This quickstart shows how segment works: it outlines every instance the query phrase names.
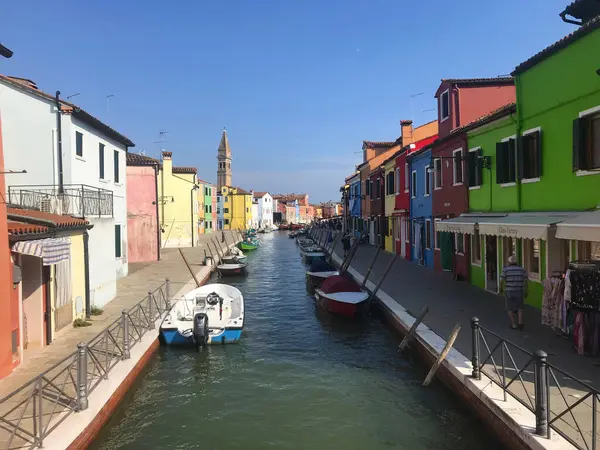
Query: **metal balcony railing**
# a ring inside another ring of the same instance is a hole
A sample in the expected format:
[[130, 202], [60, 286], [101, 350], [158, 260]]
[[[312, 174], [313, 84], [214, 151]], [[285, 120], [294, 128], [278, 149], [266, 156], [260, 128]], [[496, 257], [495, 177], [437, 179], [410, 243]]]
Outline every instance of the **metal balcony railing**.
[[109, 375], [112, 370], [119, 362], [130, 358], [130, 350], [139, 343], [147, 332], [155, 332], [155, 322], [170, 310], [170, 282], [167, 278], [165, 283], [150, 293], [137, 304], [128, 310], [123, 310], [121, 316], [90, 341], [79, 343], [75, 351], [65, 358], [0, 400], [0, 450], [11, 450], [41, 448], [47, 436], [61, 424], [69, 415], [87, 409], [89, 405], [88, 397]]
[[56, 185], [17, 185], [8, 187], [8, 203], [26, 208], [33, 209], [55, 214], [63, 214], [85, 219], [92, 217], [113, 217], [113, 191], [82, 184], [72, 185], [64, 185], [62, 190]]
[[508, 393], [525, 407], [535, 414], [536, 426], [536, 434], [549, 439], [551, 430], [560, 435], [579, 450], [600, 450], [600, 438], [598, 424], [600, 417], [600, 392], [589, 384], [576, 378], [548, 361], [548, 356], [542, 349], [532, 353], [481, 326], [478, 318], [472, 318], [472, 362], [473, 366], [472, 377], [478, 379], [484, 374], [495, 384], [502, 388], [506, 402]]

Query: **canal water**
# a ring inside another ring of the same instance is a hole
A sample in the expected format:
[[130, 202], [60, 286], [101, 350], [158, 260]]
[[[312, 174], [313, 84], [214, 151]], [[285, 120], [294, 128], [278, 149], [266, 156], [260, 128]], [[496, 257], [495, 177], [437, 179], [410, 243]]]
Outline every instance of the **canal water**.
[[375, 316], [361, 321], [347, 320], [316, 311], [313, 298], [306, 292], [305, 269], [294, 241], [281, 231], [261, 236], [264, 245], [249, 256], [249, 274], [244, 278], [222, 280], [239, 288], [245, 296], [246, 320], [242, 341], [238, 344], [210, 347], [202, 352], [162, 347], [134, 388], [93, 445], [92, 450], [183, 449], [232, 450], [297, 449], [306, 450], [453, 449], [499, 449], [477, 420], [437, 381], [427, 388], [420, 387], [427, 370], [413, 357], [397, 353], [400, 337]]

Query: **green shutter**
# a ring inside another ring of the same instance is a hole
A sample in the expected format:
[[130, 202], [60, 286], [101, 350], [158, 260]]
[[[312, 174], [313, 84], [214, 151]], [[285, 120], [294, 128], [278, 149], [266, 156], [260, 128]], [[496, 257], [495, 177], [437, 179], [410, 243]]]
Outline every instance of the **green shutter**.
[[122, 248], [121, 240], [121, 225], [115, 225], [115, 257], [120, 259], [121, 255], [121, 246]]
[[468, 179], [468, 183], [469, 187], [476, 186], [477, 178], [476, 155], [476, 151], [469, 151], [467, 154], [467, 161]]
[[519, 180], [523, 179], [525, 174], [530, 174], [530, 168], [526, 171], [524, 167], [525, 158], [524, 157], [524, 146], [528, 144], [529, 136], [520, 136], [516, 139], [518, 139], [518, 143], [516, 151], [517, 163], [518, 174], [517, 175]]
[[541, 177], [542, 175], [542, 149], [543, 151], [542, 144], [542, 134], [541, 130], [536, 132], [536, 146], [535, 151], [537, 156], [536, 160], [537, 164], [537, 166], [535, 170], [536, 177]]
[[506, 169], [505, 152], [506, 148], [504, 143], [496, 143], [496, 183], [501, 184], [506, 182]]
[[507, 178], [508, 182], [516, 182], [516, 150], [515, 146], [516, 142], [514, 139], [510, 139], [506, 144], [506, 150], [504, 151], [508, 153], [508, 159], [507, 157], [508, 165], [507, 169], [508, 171]]
[[482, 150], [481, 148], [476, 151], [475, 161], [477, 162], [476, 167], [476, 173], [477, 175], [476, 180], [477, 184], [475, 185], [479, 186], [483, 185], [483, 162], [484, 164]]
[[587, 135], [586, 137], [588, 126], [586, 118], [578, 118], [573, 121], [573, 171], [586, 169], [586, 149]]

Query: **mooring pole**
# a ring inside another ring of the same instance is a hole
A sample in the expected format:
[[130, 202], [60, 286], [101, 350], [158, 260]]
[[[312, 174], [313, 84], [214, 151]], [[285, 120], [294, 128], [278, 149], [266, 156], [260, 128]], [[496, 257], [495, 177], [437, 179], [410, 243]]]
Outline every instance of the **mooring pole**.
[[363, 281], [360, 288], [364, 289], [367, 283], [369, 277], [371, 273], [373, 267], [382, 248], [378, 247], [377, 247], [366, 273]]
[[216, 261], [217, 265], [221, 263], [222, 262], [222, 258], [217, 247], [217, 244], [213, 242], [213, 246], [215, 247], [215, 251], [216, 253], [217, 259]]
[[338, 234], [332, 243], [328, 250], [325, 251], [331, 255], [333, 255], [333, 253], [341, 236], [341, 234]]
[[225, 235], [223, 235], [225, 244], [225, 247], [228, 254], [229, 252], [229, 248], [227, 240]]
[[179, 252], [186, 265], [194, 280], [198, 288], [199, 287], [201, 286], [189, 263], [183, 253], [181, 248], [178, 248]]
[[220, 246], [218, 243], [218, 238], [215, 243], [214, 239], [213, 241], [212, 241], [217, 253], [217, 256], [219, 257], [219, 261], [220, 259], [222, 255], [221, 256], [221, 252], [222, 254]]
[[454, 327], [447, 341], [445, 346], [432, 367], [423, 383], [423, 386], [428, 386], [434, 377], [439, 367], [442, 363], [451, 349], [452, 346], [457, 337], [461, 327], [458, 322]]
[[372, 300], [376, 295], [381, 286], [399, 255], [400, 254], [396, 253], [386, 268], [383, 275], [377, 284], [375, 288], [368, 298], [367, 303], [370, 303]]
[[398, 351], [402, 351], [408, 346], [409, 342], [413, 337], [418, 327], [424, 318], [428, 311], [428, 307], [426, 304], [421, 311], [420, 315], [416, 318], [408, 333], [403, 339], [398, 347]]
[[214, 265], [216, 266], [218, 261], [216, 260], [215, 259], [212, 249], [210, 245], [210, 241], [207, 241], [207, 246], [211, 255], [212, 265]]

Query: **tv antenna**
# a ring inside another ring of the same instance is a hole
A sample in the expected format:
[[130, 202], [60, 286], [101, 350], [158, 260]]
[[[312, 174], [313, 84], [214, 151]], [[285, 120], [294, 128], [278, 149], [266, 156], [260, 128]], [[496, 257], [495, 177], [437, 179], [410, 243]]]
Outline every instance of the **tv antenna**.
[[68, 100], [79, 95], [80, 95], [80, 93], [77, 93], [70, 95], [65, 98]]

